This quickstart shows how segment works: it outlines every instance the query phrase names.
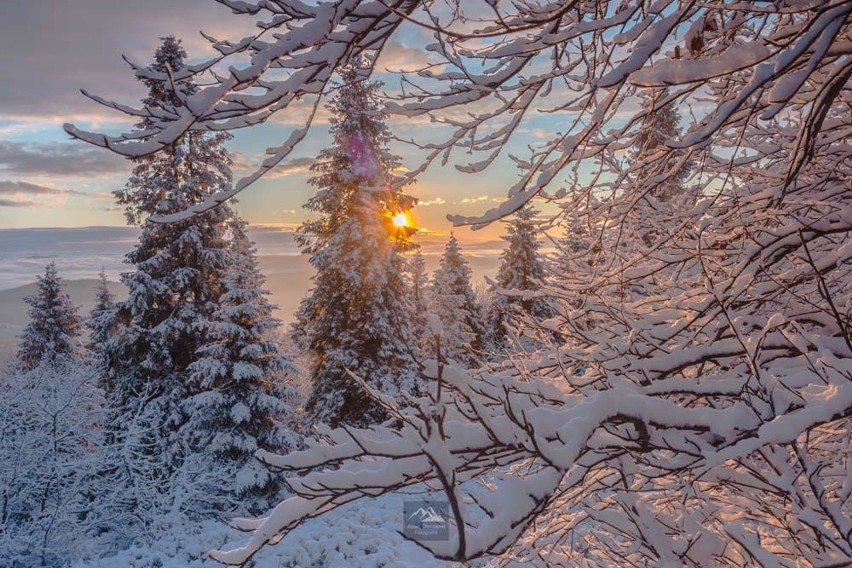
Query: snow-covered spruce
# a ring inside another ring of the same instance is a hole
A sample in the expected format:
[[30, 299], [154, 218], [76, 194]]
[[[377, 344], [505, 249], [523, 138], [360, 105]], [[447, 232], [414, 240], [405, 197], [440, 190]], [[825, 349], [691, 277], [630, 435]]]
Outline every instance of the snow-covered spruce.
[[[223, 145], [229, 134], [189, 133], [155, 154], [139, 159], [125, 188], [115, 192], [118, 202], [126, 207], [127, 220], [142, 227], [138, 245], [126, 258], [136, 269], [121, 276], [128, 289], [128, 298], [116, 304], [113, 319], [108, 325], [114, 328], [107, 346], [111, 370], [115, 377], [113, 388], [107, 395], [115, 412], [126, 415], [128, 424], [131, 413], [141, 413], [140, 404], [152, 404], [158, 407], [159, 423], [149, 425], [152, 452], [165, 457], [166, 472], [179, 466], [186, 449], [177, 433], [186, 421], [184, 403], [193, 393], [188, 366], [197, 359], [196, 351], [206, 343], [201, 330], [211, 318], [220, 294], [218, 285], [227, 266], [226, 251], [227, 221], [234, 215], [227, 205], [185, 222], [165, 225], [152, 222], [148, 216], [182, 210], [231, 184], [230, 159]], [[197, 87], [185, 81], [170, 81], [164, 79], [144, 79], [150, 94], [144, 101], [151, 115], [193, 92]], [[163, 74], [184, 70], [186, 53], [175, 38], [168, 37], [157, 50], [152, 70]], [[139, 127], [144, 128], [151, 118], [145, 117]], [[139, 400], [143, 392], [148, 400]]]
[[312, 389], [305, 408], [310, 423], [342, 424], [362, 426], [383, 421], [389, 416], [352, 375], [359, 377], [376, 390], [397, 399], [418, 395], [421, 389], [416, 356], [416, 344], [408, 329], [413, 316], [402, 253], [413, 249], [410, 228], [393, 226], [392, 217], [413, 207], [414, 199], [400, 191], [401, 181], [392, 175], [400, 160], [385, 148], [390, 136], [376, 94], [379, 84], [363, 82], [357, 65], [346, 69], [337, 95], [329, 106], [334, 144], [321, 152], [310, 182], [319, 189], [305, 207], [321, 216], [302, 225], [298, 238], [316, 271], [314, 286], [297, 311], [296, 335], [309, 354]]
[[[126, 257], [136, 270], [122, 275], [129, 297], [113, 306], [112, 317], [99, 319], [99, 333], [107, 333], [106, 352], [111, 417], [108, 423], [110, 445], [118, 452], [110, 475], [125, 476], [129, 506], [150, 525], [178, 512], [194, 515], [257, 509], [280, 489], [274, 479], [252, 456], [256, 448], [286, 452], [292, 437], [277, 426], [290, 409], [274, 397], [286, 390], [282, 382], [289, 364], [267, 333], [276, 325], [265, 297], [250, 242], [231, 208], [226, 205], [178, 223], [158, 224], [150, 216], [184, 210], [231, 185], [231, 160], [223, 144], [231, 137], [227, 134], [190, 133], [154, 154], [138, 159], [127, 186], [115, 194], [125, 207], [128, 220], [142, 227], [138, 246]], [[145, 102], [148, 114], [139, 125], [144, 130], [153, 116], [195, 92], [198, 87], [181, 78], [186, 69], [185, 53], [176, 39], [165, 38], [143, 80], [150, 89]]]
[[84, 323], [89, 332], [89, 336], [86, 347], [93, 360], [94, 366], [99, 369], [98, 373], [101, 377], [100, 386], [106, 390], [110, 390], [109, 380], [107, 343], [110, 333], [110, 327], [113, 322], [116, 298], [109, 288], [105, 272], [101, 270], [98, 283], [95, 292], [95, 304]]
[[[472, 368], [480, 366], [485, 328], [482, 308], [478, 303], [470, 282], [471, 270], [462, 253], [457, 239], [451, 234], [433, 277], [429, 308], [429, 313], [438, 318], [442, 327], [441, 344], [441, 355], [449, 361], [454, 361], [465, 368]], [[435, 357], [433, 349], [431, 356]]]
[[281, 488], [278, 478], [253, 456], [258, 449], [281, 452], [298, 447], [299, 439], [290, 428], [293, 422], [293, 410], [286, 401], [300, 401], [300, 396], [287, 382], [296, 369], [272, 335], [281, 323], [273, 315], [263, 277], [258, 268], [254, 245], [245, 232], [246, 224], [238, 219], [230, 223], [230, 239], [227, 255], [228, 268], [221, 278], [219, 298], [210, 319], [197, 331], [205, 336], [205, 343], [197, 351], [197, 359], [188, 366], [193, 394], [184, 402], [189, 417], [182, 429], [194, 448], [203, 448], [212, 455], [212, 466], [222, 468], [222, 478], [233, 479], [233, 492], [241, 510], [260, 513], [272, 506]]
[[25, 370], [33, 369], [41, 363], [56, 359], [80, 354], [81, 342], [80, 336], [82, 321], [68, 294], [62, 290], [62, 283], [53, 261], [45, 267], [45, 274], [37, 276], [36, 293], [24, 299], [30, 307], [29, 314], [30, 320], [21, 335], [17, 357], [17, 364], [20, 369]]
[[[486, 333], [486, 342], [491, 350], [501, 350], [507, 348], [507, 323], [517, 328], [519, 318], [533, 318], [533, 321], [542, 321], [552, 316], [554, 312], [544, 295], [537, 293], [545, 283], [547, 275], [544, 260], [539, 251], [541, 247], [539, 232], [534, 219], [538, 212], [530, 205], [517, 211], [507, 225], [507, 235], [502, 238], [509, 244], [500, 256], [501, 260], [494, 284], [496, 293], [487, 313], [488, 325]], [[520, 348], [531, 342], [527, 339], [520, 340]]]
[[[643, 255], [661, 246], [666, 246], [673, 233], [677, 233], [704, 192], [690, 177], [695, 166], [690, 153], [683, 149], [670, 147], [681, 140], [681, 118], [666, 89], [653, 89], [646, 95], [644, 120], [635, 135], [629, 157], [633, 166], [626, 171], [625, 187], [612, 199], [607, 200], [608, 210], [596, 212], [601, 219], [597, 223], [609, 221], [606, 232], [610, 238], [608, 243], [603, 243], [603, 251], [620, 248], [626, 256], [636, 254]], [[622, 221], [616, 228], [611, 219], [618, 219]]]
[[431, 293], [431, 283], [427, 271], [424, 257], [420, 250], [416, 250], [409, 258], [406, 268], [406, 274], [411, 296], [413, 311], [412, 319], [409, 324], [410, 332], [418, 353], [421, 360], [434, 358], [434, 337], [430, 330], [428, 322], [429, 308]]
[[681, 117], [667, 89], [657, 89], [650, 92], [645, 103], [643, 122], [634, 139], [630, 159], [641, 165], [635, 175], [637, 185], [645, 185], [643, 181], [657, 175], [657, 185], [651, 188], [649, 194], [661, 202], [665, 202], [684, 192], [684, 182], [688, 179], [695, 164], [686, 158], [687, 154], [684, 149], [669, 146], [678, 142], [681, 136]]

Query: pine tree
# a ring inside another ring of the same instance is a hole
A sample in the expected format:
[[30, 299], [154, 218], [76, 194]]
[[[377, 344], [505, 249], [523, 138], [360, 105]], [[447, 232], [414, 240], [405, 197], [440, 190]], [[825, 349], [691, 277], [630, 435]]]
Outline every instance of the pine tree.
[[470, 282], [471, 270], [460, 249], [457, 239], [451, 234], [438, 268], [434, 274], [430, 312], [440, 320], [443, 331], [441, 340], [442, 356], [468, 368], [477, 367], [480, 363], [479, 355], [483, 349], [484, 329], [482, 310], [478, 303]]
[[[662, 90], [646, 100], [646, 113], [641, 127], [635, 139], [631, 153], [631, 161], [644, 164], [636, 177], [641, 180], [653, 175], [662, 175], [667, 178], [656, 186], [651, 195], [661, 202], [665, 202], [684, 192], [683, 184], [691, 173], [692, 164], [687, 162], [679, 166], [677, 165], [684, 155], [684, 150], [667, 147], [667, 141], [678, 140], [680, 136], [680, 114], [672, 103], [657, 108], [653, 107], [667, 96], [667, 90]], [[674, 169], [673, 173], [668, 171]]]
[[269, 507], [279, 488], [276, 479], [254, 455], [257, 450], [285, 453], [298, 445], [298, 439], [285, 422], [292, 423], [293, 409], [284, 401], [298, 399], [298, 394], [284, 380], [296, 370], [271, 335], [281, 324], [272, 314], [274, 307], [268, 300], [263, 278], [258, 267], [254, 245], [245, 232], [245, 222], [235, 220], [231, 225], [231, 239], [228, 251], [228, 271], [222, 276], [219, 303], [204, 331], [208, 342], [198, 350], [199, 359], [187, 366], [195, 393], [187, 402], [188, 423], [183, 428], [194, 447], [204, 448], [213, 455], [214, 466], [223, 469], [223, 477], [235, 479], [234, 494], [246, 511], [259, 512]]
[[430, 284], [424, 257], [418, 249], [410, 258], [407, 268], [408, 283], [411, 291], [411, 301], [413, 308], [413, 315], [410, 326], [413, 338], [418, 348], [419, 353], [426, 358], [434, 358], [434, 349], [428, 328], [429, 292]]
[[[663, 89], [647, 96], [645, 103], [645, 114], [629, 155], [631, 163], [639, 165], [631, 178], [634, 182], [621, 198], [622, 202], [617, 211], [610, 212], [611, 216], [623, 215], [626, 223], [616, 231], [618, 239], [609, 248], [619, 248], [623, 253], [636, 252], [644, 254], [680, 223], [678, 217], [692, 209], [698, 196], [684, 186], [692, 171], [693, 163], [689, 160], [684, 160], [685, 150], [670, 148], [667, 144], [680, 138], [680, 115], [674, 104], [663, 104], [668, 92]], [[642, 187], [650, 187], [650, 190], [637, 190]]]
[[343, 73], [343, 84], [329, 107], [332, 113], [331, 128], [334, 144], [321, 152], [311, 182], [319, 190], [305, 207], [320, 214], [319, 219], [303, 223], [298, 236], [316, 271], [313, 289], [298, 311], [297, 334], [311, 357], [312, 390], [306, 405], [308, 419], [313, 423], [324, 422], [332, 426], [343, 424], [365, 426], [386, 420], [386, 413], [349, 373], [359, 376], [372, 388], [399, 399], [405, 394], [419, 394], [419, 382], [414, 350], [408, 329], [412, 314], [401, 253], [414, 249], [410, 239], [412, 228], [394, 226], [390, 219], [413, 206], [415, 200], [401, 192], [399, 180], [391, 174], [400, 165], [399, 158], [385, 149], [390, 136], [376, 96], [379, 84], [360, 81], [356, 64]]
[[108, 281], [105, 273], [102, 269], [99, 275], [99, 281], [95, 291], [95, 303], [85, 323], [86, 327], [89, 331], [89, 339], [86, 345], [88, 350], [93, 356], [95, 360], [95, 366], [105, 370], [108, 364], [106, 346], [109, 336], [110, 325], [115, 316], [115, 295], [109, 290]]
[[[230, 158], [223, 144], [230, 135], [191, 132], [153, 155], [139, 159], [125, 188], [115, 193], [119, 203], [125, 205], [128, 221], [142, 227], [138, 245], [126, 258], [136, 269], [121, 276], [129, 292], [128, 299], [117, 304], [113, 321], [106, 324], [116, 328], [107, 345], [111, 373], [117, 377], [109, 396], [118, 413], [148, 414], [160, 423], [149, 425], [151, 440], [146, 441], [147, 452], [162, 452], [166, 466], [178, 465], [187, 445], [178, 441], [177, 431], [186, 419], [183, 402], [193, 394], [188, 367], [199, 357], [195, 354], [205, 341], [202, 331], [215, 312], [220, 294], [220, 283], [227, 264], [226, 251], [227, 221], [234, 215], [227, 204], [177, 223], [161, 224], [152, 222], [148, 216], [178, 212], [200, 202], [213, 193], [229, 188], [231, 183]], [[180, 98], [197, 88], [188, 80], [169, 79], [185, 68], [186, 53], [175, 38], [167, 37], [158, 49], [144, 81], [150, 90], [144, 104], [151, 112], [178, 104]], [[144, 129], [148, 118], [139, 123]], [[145, 410], [139, 405], [153, 405]]]
[[517, 211], [507, 226], [507, 236], [501, 237], [509, 244], [501, 255], [501, 263], [496, 276], [495, 284], [498, 289], [488, 313], [489, 324], [488, 337], [490, 345], [497, 350], [506, 347], [506, 334], [505, 323], [519, 315], [527, 315], [538, 321], [551, 317], [553, 312], [550, 306], [544, 298], [529, 295], [520, 296], [502, 293], [500, 290], [533, 293], [540, 289], [546, 277], [546, 266], [538, 253], [541, 245], [533, 219], [538, 212], [530, 205]]
[[81, 323], [77, 308], [66, 293], [62, 290], [62, 283], [53, 261], [46, 265], [44, 276], [37, 276], [37, 289], [34, 295], [23, 300], [31, 306], [29, 311], [30, 321], [21, 334], [17, 362], [18, 367], [23, 370], [33, 369], [42, 362], [48, 362], [62, 357], [76, 354], [79, 348], [79, 339]]
[[[564, 233], [557, 243], [557, 251], [548, 267], [552, 288], [559, 289], [565, 304], [576, 310], [571, 319], [574, 324], [587, 328], [594, 316], [594, 310], [583, 308], [587, 305], [591, 308], [593, 303], [588, 292], [590, 288], [588, 284], [594, 277], [595, 273], [606, 261], [598, 230], [592, 226], [592, 214], [585, 208], [578, 205], [564, 220]], [[598, 203], [594, 201], [585, 207], [594, 208]]]

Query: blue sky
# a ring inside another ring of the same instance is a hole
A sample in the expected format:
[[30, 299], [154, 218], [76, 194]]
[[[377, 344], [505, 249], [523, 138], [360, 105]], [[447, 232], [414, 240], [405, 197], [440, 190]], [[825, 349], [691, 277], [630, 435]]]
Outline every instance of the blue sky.
[[[123, 226], [125, 217], [112, 200], [111, 192], [124, 185], [132, 165], [109, 152], [69, 139], [60, 126], [69, 121], [82, 128], [117, 132], [129, 126], [122, 116], [82, 96], [80, 88], [126, 104], [136, 104], [146, 91], [121, 57], [147, 65], [162, 36], [173, 34], [182, 38], [191, 60], [202, 60], [214, 53], [197, 31], [202, 30], [218, 38], [238, 39], [251, 31], [254, 19], [236, 15], [212, 0], [43, 0], [0, 3], [0, 142], [0, 228], [40, 227]], [[514, 164], [505, 159], [483, 174], [467, 175], [436, 163], [410, 190], [423, 202], [413, 213], [424, 230], [420, 240], [442, 242], [451, 227], [446, 214], [478, 215], [496, 204], [518, 177]], [[306, 184], [307, 164], [329, 140], [323, 118], [285, 165], [241, 194], [238, 209], [251, 224], [296, 227], [306, 216], [302, 206], [314, 189]], [[263, 150], [284, 140], [302, 116], [296, 109], [279, 113], [268, 124], [238, 132], [229, 146], [236, 160], [235, 173], [245, 175], [262, 159]], [[424, 55], [418, 48], [430, 40], [421, 30], [407, 29], [389, 46], [381, 61], [381, 67], [399, 68]], [[430, 139], [440, 135], [441, 129], [426, 120], [391, 121], [392, 130], [402, 138]], [[526, 155], [525, 144], [536, 140], [552, 117], [533, 120], [516, 143], [517, 152]], [[465, 227], [456, 231], [463, 243], [492, 240], [503, 231], [499, 225], [474, 233]], [[414, 150], [404, 144], [394, 148], [410, 168], [418, 165]], [[394, 77], [383, 75], [392, 89]]]

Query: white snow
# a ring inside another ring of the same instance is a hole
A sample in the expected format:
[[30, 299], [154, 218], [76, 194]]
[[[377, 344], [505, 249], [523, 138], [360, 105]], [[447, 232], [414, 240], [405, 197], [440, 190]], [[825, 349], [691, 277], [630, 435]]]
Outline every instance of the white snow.
[[[275, 545], [263, 548], [253, 558], [255, 568], [341, 568], [345, 567], [384, 568], [440, 568], [459, 565], [436, 560], [429, 553], [399, 534], [403, 527], [403, 501], [422, 498], [418, 493], [388, 495], [375, 499], [364, 499], [341, 507], [321, 517], [308, 520]], [[196, 525], [182, 526], [147, 547], [134, 547], [112, 556], [75, 562], [71, 568], [119, 568], [160, 566], [164, 568], [221, 568], [222, 564], [208, 557], [208, 551], [237, 545], [248, 538], [246, 534], [217, 521], [207, 521]]]
[[705, 59], [683, 60], [663, 60], [651, 66], [637, 70], [630, 77], [630, 82], [636, 85], [646, 87], [662, 87], [692, 82], [704, 81], [749, 68], [766, 59], [772, 54], [760, 43], [747, 44], [732, 46], [720, 55]]

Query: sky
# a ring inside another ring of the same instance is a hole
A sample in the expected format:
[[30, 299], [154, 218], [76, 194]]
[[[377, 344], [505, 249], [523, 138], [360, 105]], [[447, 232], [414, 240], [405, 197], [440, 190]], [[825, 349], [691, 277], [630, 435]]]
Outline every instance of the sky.
[[[109, 152], [68, 138], [61, 125], [70, 121], [80, 128], [117, 133], [131, 124], [121, 114], [97, 104], [81, 94], [80, 89], [126, 104], [136, 104], [146, 92], [121, 56], [139, 64], [149, 64], [162, 36], [173, 35], [181, 38], [191, 61], [201, 61], [214, 54], [198, 30], [222, 39], [238, 40], [253, 30], [253, 17], [235, 15], [214, 0], [42, 0], [0, 2], [0, 139], [0, 228], [118, 226], [126, 224], [122, 211], [114, 202], [111, 193], [124, 185], [132, 166], [128, 161]], [[450, 166], [433, 165], [409, 190], [422, 202], [412, 213], [422, 230], [419, 239], [423, 244], [441, 245], [452, 228], [446, 214], [479, 215], [495, 205], [519, 176], [514, 166], [507, 159], [479, 175], [462, 174]], [[251, 224], [293, 229], [307, 216], [302, 207], [314, 190], [306, 181], [310, 159], [331, 142], [322, 119], [305, 141], [283, 165], [240, 194], [237, 209]], [[228, 146], [235, 159], [235, 178], [251, 173], [267, 147], [282, 143], [303, 116], [298, 109], [284, 110], [263, 125], [238, 132]], [[380, 61], [380, 67], [395, 69], [425, 55], [419, 50], [429, 39], [422, 30], [408, 29], [396, 37]], [[421, 122], [390, 121], [391, 129], [402, 138], [438, 136], [440, 127]], [[498, 223], [479, 232], [460, 227], [455, 232], [463, 244], [497, 241], [504, 228]], [[391, 147], [410, 169], [418, 165], [411, 148], [404, 145]], [[536, 139], [537, 132], [532, 128], [516, 142], [522, 155], [525, 143]]]

